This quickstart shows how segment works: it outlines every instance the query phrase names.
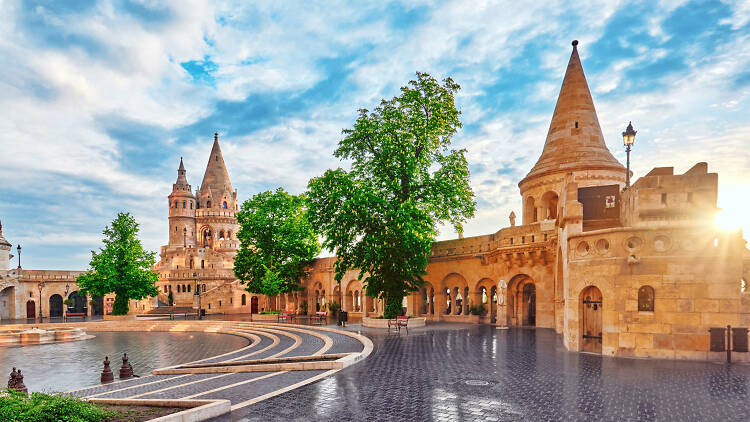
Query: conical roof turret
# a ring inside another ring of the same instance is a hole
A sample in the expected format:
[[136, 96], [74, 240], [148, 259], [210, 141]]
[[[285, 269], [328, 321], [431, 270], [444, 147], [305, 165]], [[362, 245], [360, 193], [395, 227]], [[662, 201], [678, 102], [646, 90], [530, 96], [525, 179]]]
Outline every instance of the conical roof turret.
[[12, 246], [4, 237], [2, 231], [2, 224], [0, 220], [0, 246], [5, 246], [9, 248]]
[[[223, 199], [233, 199], [233, 189], [220, 147], [218, 139], [218, 133], [215, 133], [213, 145], [204, 176], [199, 190], [198, 195], [202, 200], [213, 201], [213, 206], [218, 206]], [[202, 208], [205, 205], [201, 204]]]
[[573, 41], [573, 48], [558, 98], [542, 153], [535, 165], [519, 185], [532, 178], [552, 173], [580, 170], [598, 170], [596, 169], [622, 171], [624, 178], [625, 168], [614, 157], [606, 146], [592, 98], [581, 63], [577, 48], [578, 41]]
[[173, 191], [185, 191], [192, 196], [191, 186], [188, 183], [186, 176], [186, 171], [183, 163], [183, 159], [181, 156], [180, 160], [180, 164], [178, 170], [178, 176], [176, 181], [173, 185]]

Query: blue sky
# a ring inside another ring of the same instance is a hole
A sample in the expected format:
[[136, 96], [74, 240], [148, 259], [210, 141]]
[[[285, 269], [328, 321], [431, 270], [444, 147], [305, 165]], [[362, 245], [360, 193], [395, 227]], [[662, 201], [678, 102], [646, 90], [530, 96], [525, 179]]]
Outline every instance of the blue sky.
[[[624, 162], [620, 133], [631, 119], [638, 132], [632, 158], [636, 179], [656, 166], [673, 166], [678, 173], [703, 160], [720, 175], [719, 205], [750, 229], [750, 217], [744, 216], [750, 190], [750, 2], [687, 1], [637, 2], [429, 2], [234, 2], [109, 0], [111, 1], [0, 1], [0, 173], [0, 218], [6, 239], [24, 247], [23, 262], [26, 268], [85, 269], [92, 250], [100, 246], [101, 230], [119, 210], [131, 211], [139, 220], [145, 245], [154, 251], [167, 241], [167, 200], [181, 155], [185, 157], [189, 183], [199, 185], [215, 131], [219, 131], [232, 182], [243, 200], [262, 190], [283, 186], [292, 192], [301, 192], [310, 178], [340, 164], [331, 156], [343, 128], [351, 127], [359, 107], [372, 108], [382, 97], [391, 98], [418, 70], [453, 78], [463, 87], [457, 99], [465, 127], [455, 138], [455, 146], [467, 148], [478, 205], [477, 216], [466, 225], [466, 235], [487, 234], [507, 225], [509, 211], [521, 212], [517, 184], [539, 156], [574, 38], [580, 40], [579, 49], [607, 143], [617, 158]], [[455, 236], [450, 230], [442, 230], [441, 239]]]

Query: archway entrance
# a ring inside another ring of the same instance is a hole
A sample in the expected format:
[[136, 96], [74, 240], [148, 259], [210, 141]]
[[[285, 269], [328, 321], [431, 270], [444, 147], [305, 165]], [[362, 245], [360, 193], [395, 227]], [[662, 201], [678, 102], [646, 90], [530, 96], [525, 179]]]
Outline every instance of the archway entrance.
[[256, 296], [252, 296], [251, 299], [251, 313], [253, 314], [257, 314], [258, 312], [258, 297]]
[[80, 295], [78, 291], [75, 291], [70, 294], [68, 298], [72, 304], [67, 307], [67, 313], [86, 313], [87, 311], [85, 296]]
[[523, 286], [522, 295], [522, 325], [529, 326], [535, 326], [536, 322], [536, 291], [534, 283], [528, 283]]
[[35, 303], [33, 300], [29, 300], [26, 304], [26, 314], [28, 319], [32, 319], [36, 318], [35, 314], [36, 306], [35, 308]]
[[57, 294], [53, 294], [49, 299], [49, 313], [50, 318], [58, 317], [62, 317], [63, 311], [63, 300], [61, 295]]
[[581, 291], [581, 350], [586, 352], [601, 353], [602, 349], [602, 295], [600, 290], [594, 286], [590, 286]]
[[15, 314], [14, 309], [15, 305], [15, 301], [14, 286], [8, 287], [0, 287], [0, 320], [15, 319]]

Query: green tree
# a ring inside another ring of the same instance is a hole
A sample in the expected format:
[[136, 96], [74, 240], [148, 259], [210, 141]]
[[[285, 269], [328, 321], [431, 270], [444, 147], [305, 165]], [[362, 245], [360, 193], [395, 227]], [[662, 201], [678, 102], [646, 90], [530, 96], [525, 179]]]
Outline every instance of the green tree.
[[116, 293], [112, 314], [117, 315], [126, 315], [128, 311], [128, 301], [132, 299], [137, 300], [158, 295], [159, 291], [155, 284], [158, 279], [158, 274], [152, 270], [155, 260], [155, 252], [145, 251], [137, 237], [138, 231], [138, 224], [130, 213], [119, 213], [114, 221], [104, 229], [104, 246], [98, 253], [92, 250], [92, 257], [89, 271], [78, 276], [76, 282], [80, 288], [82, 294], [91, 294], [95, 296], [103, 296], [110, 293]]
[[351, 170], [328, 170], [324, 175], [309, 181], [308, 203], [312, 223], [325, 238], [323, 246], [336, 251], [335, 277], [339, 282], [348, 269], [360, 269], [359, 279], [364, 281], [367, 295], [385, 299], [385, 317], [400, 315], [403, 296], [421, 287], [433, 241], [439, 224], [449, 223], [460, 233], [466, 219], [473, 216], [475, 205], [474, 196], [469, 183], [469, 172], [464, 150], [449, 149], [452, 137], [461, 126], [453, 95], [461, 88], [450, 77], [440, 83], [427, 73], [417, 73], [417, 78], [401, 89], [401, 94], [390, 100], [382, 100], [373, 112], [362, 109], [352, 129], [346, 129], [334, 155], [339, 158], [352, 161]]
[[263, 294], [270, 298], [279, 294], [299, 290], [299, 283], [307, 274], [307, 268], [320, 251], [320, 245], [316, 234], [307, 217], [304, 197], [291, 195], [279, 187], [276, 191], [267, 191], [259, 193], [243, 203], [240, 211], [236, 214], [240, 227], [237, 237], [240, 241], [240, 247], [234, 260], [234, 274], [246, 286], [246, 290], [251, 293]]

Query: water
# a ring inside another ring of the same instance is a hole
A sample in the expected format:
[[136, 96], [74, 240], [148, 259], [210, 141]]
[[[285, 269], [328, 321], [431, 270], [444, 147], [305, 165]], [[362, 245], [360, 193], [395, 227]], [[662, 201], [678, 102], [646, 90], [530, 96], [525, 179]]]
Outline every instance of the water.
[[123, 353], [127, 353], [135, 374], [143, 376], [148, 375], [153, 369], [206, 358], [241, 348], [249, 343], [247, 339], [232, 335], [211, 333], [121, 332], [95, 332], [95, 338], [86, 340], [38, 345], [0, 347], [0, 388], [5, 386], [12, 367], [21, 368], [24, 375], [24, 382], [30, 391], [49, 392], [61, 392], [99, 384], [104, 357], [109, 356], [116, 381], [122, 363], [121, 358]]

